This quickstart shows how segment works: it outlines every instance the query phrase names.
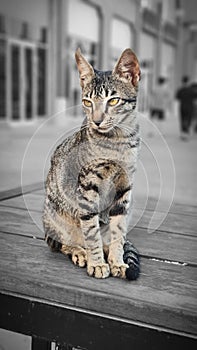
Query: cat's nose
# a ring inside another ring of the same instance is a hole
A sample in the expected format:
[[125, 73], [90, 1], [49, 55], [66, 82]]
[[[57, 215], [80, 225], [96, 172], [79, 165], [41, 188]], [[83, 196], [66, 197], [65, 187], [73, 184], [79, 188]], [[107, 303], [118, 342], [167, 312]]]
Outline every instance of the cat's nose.
[[100, 121], [94, 121], [94, 123], [98, 126], [101, 124], [102, 120], [98, 120]]
[[104, 119], [104, 115], [103, 111], [97, 109], [94, 111], [93, 118], [92, 116], [93, 122], [97, 125], [95, 126], [99, 126], [102, 122]]

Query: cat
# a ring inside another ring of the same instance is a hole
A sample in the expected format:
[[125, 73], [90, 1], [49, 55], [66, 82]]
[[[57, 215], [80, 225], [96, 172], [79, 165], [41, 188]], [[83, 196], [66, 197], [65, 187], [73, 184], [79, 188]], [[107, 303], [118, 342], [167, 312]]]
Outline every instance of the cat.
[[140, 271], [139, 253], [133, 245], [126, 238], [131, 211], [133, 183], [140, 143], [139, 127], [135, 110], [136, 106], [140, 69], [138, 59], [131, 49], [124, 50], [112, 71], [101, 71], [94, 69], [81, 53], [79, 48], [75, 54], [76, 62], [79, 73], [82, 92], [82, 104], [86, 116], [80, 130], [69, 137], [58, 146], [51, 159], [51, 164], [46, 183], [46, 194], [43, 217], [43, 222], [46, 241], [53, 251], [59, 251], [70, 256], [74, 264], [82, 267], [87, 266], [87, 274], [98, 278], [105, 278], [110, 275], [131, 280], [138, 278]]

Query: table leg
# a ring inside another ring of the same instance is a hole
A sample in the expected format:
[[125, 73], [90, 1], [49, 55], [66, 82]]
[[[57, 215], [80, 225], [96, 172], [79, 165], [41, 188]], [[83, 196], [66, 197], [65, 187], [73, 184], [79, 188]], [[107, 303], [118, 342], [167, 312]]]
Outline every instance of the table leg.
[[40, 338], [38, 337], [33, 336], [32, 339], [32, 341], [31, 350], [51, 350], [51, 342]]

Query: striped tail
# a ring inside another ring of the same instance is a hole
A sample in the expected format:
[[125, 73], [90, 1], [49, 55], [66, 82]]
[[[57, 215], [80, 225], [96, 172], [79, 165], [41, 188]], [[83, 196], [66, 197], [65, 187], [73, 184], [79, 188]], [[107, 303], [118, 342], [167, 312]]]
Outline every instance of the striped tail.
[[124, 252], [123, 257], [124, 263], [128, 264], [129, 266], [126, 271], [126, 278], [129, 280], [135, 280], [139, 277], [140, 271], [140, 257], [138, 252], [131, 242], [127, 241], [126, 242], [124, 245]]

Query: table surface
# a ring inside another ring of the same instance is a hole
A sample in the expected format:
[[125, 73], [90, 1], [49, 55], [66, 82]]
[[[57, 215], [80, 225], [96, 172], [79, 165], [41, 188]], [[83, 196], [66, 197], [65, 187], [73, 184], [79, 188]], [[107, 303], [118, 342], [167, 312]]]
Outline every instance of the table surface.
[[[44, 190], [41, 184], [26, 187], [23, 191], [19, 188], [1, 193], [0, 198], [0, 242], [0, 292], [6, 295], [12, 295], [36, 300], [44, 304], [53, 304], [63, 306], [69, 309], [81, 310], [90, 314], [101, 315], [110, 319], [122, 320], [127, 323], [146, 325], [152, 328], [165, 330], [197, 339], [197, 256], [196, 252], [197, 242], [197, 208], [193, 206], [184, 206], [180, 204], [173, 204], [165, 219], [155, 232], [148, 232], [147, 228], [156, 207], [156, 201], [150, 198], [145, 206], [142, 198], [135, 198], [133, 214], [133, 219], [136, 225], [130, 232], [128, 237], [138, 249], [141, 255], [141, 275], [137, 281], [127, 281], [112, 277], [102, 280], [95, 279], [88, 276], [85, 269], [74, 266], [68, 258], [60, 253], [54, 253], [49, 250], [43, 239], [42, 224], [42, 215], [44, 196]], [[162, 216], [162, 211], [157, 214]]]

